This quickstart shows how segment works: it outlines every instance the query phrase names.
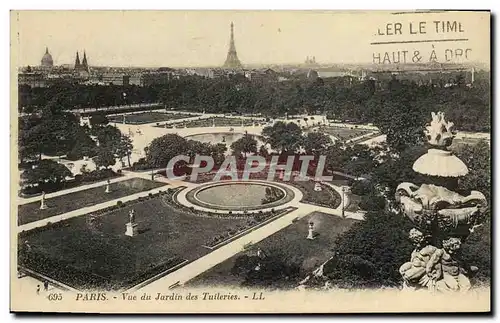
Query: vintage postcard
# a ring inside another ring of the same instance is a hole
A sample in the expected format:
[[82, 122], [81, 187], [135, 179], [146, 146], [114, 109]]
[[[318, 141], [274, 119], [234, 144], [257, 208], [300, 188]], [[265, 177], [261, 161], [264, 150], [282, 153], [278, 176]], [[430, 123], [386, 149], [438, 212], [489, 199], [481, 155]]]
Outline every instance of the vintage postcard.
[[491, 141], [490, 11], [90, 11], [11, 11], [11, 264], [10, 291], [12, 312], [137, 313], [309, 313], [490, 312], [491, 242]]

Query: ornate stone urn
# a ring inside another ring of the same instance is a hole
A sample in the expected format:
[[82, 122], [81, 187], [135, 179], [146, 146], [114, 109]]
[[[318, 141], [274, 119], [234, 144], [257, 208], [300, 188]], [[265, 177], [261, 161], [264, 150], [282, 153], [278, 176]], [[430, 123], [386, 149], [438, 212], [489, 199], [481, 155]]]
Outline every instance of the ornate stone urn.
[[446, 122], [442, 112], [432, 113], [432, 121], [426, 128], [425, 134], [431, 147], [426, 154], [417, 159], [413, 165], [413, 170], [424, 175], [436, 184], [423, 184], [419, 186], [408, 182], [401, 183], [396, 190], [396, 198], [405, 216], [409, 218], [416, 227], [410, 231], [410, 239], [414, 244], [415, 248], [408, 262], [399, 267], [406, 288], [425, 288], [441, 291], [467, 291], [470, 287], [469, 277], [478, 268], [462, 264], [456, 255], [462, 244], [473, 230], [483, 222], [487, 206], [487, 201], [484, 195], [477, 191], [471, 191], [469, 195], [465, 196], [453, 191], [457, 188], [458, 178], [467, 174], [468, 170], [465, 164], [448, 150], [454, 137], [452, 122]]

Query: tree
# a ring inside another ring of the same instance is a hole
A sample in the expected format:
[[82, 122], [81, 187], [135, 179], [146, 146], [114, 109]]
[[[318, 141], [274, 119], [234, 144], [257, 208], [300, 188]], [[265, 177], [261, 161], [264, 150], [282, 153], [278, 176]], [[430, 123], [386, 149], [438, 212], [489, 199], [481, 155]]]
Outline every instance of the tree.
[[121, 138], [119, 144], [117, 148], [117, 154], [118, 158], [122, 159], [123, 157], [127, 156], [128, 166], [131, 167], [130, 157], [132, 152], [133, 146], [132, 141], [129, 136], [121, 134]]
[[258, 152], [259, 155], [265, 158], [269, 157], [269, 153], [265, 145], [264, 144], [260, 146]]
[[247, 134], [244, 135], [244, 136], [235, 141], [231, 144], [231, 148], [234, 153], [239, 154], [243, 153], [245, 158], [247, 155], [247, 153], [257, 153], [257, 141], [251, 136]]
[[393, 197], [397, 186], [403, 182], [411, 182], [417, 184], [422, 182], [422, 176], [415, 172], [412, 168], [414, 162], [421, 156], [426, 153], [427, 149], [423, 146], [414, 146], [406, 149], [398, 154], [391, 152], [387, 153], [383, 162], [376, 167], [373, 173], [374, 182], [388, 188], [389, 190], [389, 197]]
[[98, 112], [100, 113], [93, 114], [90, 118], [89, 120], [90, 124], [93, 128], [95, 127], [97, 128], [102, 126], [106, 126], [109, 122], [109, 121], [105, 113], [103, 112]]
[[146, 155], [146, 160], [148, 164], [154, 167], [166, 167], [169, 161], [174, 157], [180, 155], [185, 155], [189, 152], [189, 147], [186, 139], [176, 134], [168, 134], [161, 137], [156, 138], [152, 141], [147, 150]]
[[336, 142], [327, 148], [326, 153], [326, 168], [331, 171], [343, 171], [348, 162], [350, 161], [351, 157], [346, 150], [346, 149], [340, 142]]
[[271, 126], [265, 127], [262, 132], [262, 134], [267, 142], [272, 146], [270, 147], [281, 152], [282, 153], [290, 152], [294, 152], [301, 145], [302, 141], [302, 131], [299, 126], [294, 123], [285, 123], [280, 121]]
[[[92, 140], [88, 135], [84, 128], [80, 125], [78, 119], [71, 113], [63, 112], [61, 107], [53, 102], [43, 108], [39, 115], [32, 115], [19, 118], [19, 156], [22, 162], [24, 160], [36, 159], [41, 160], [42, 154], [51, 155], [63, 155], [71, 152], [76, 153], [76, 149], [86, 148], [91, 149], [93, 145]], [[78, 144], [80, 146], [75, 148]]]
[[254, 287], [258, 286], [265, 287], [281, 287], [290, 288], [300, 273], [300, 264], [296, 258], [286, 256], [281, 250], [270, 250], [266, 252], [266, 256], [262, 258], [255, 256], [244, 255], [237, 257], [231, 271], [233, 275], [244, 276], [243, 286], [247, 286]]
[[400, 286], [401, 278], [398, 270], [401, 265], [408, 260], [413, 248], [408, 238], [408, 233], [413, 225], [403, 216], [384, 211], [377, 212], [368, 212], [365, 216], [365, 220], [355, 224], [347, 231], [337, 238], [334, 249], [336, 256], [324, 266], [324, 274], [340, 287], [355, 288], [363, 288], [387, 286]]
[[75, 144], [71, 150], [67, 154], [66, 158], [70, 160], [77, 160], [83, 158], [84, 156], [91, 157], [95, 156], [97, 153], [97, 145], [95, 141], [88, 135], [85, 129], [81, 128], [77, 133], [75, 139]]
[[308, 132], [304, 137], [303, 143], [303, 147], [307, 154], [311, 154], [317, 156], [324, 154], [327, 150], [333, 143], [329, 135], [319, 132]]
[[97, 139], [99, 143], [99, 147], [105, 148], [112, 151], [115, 155], [119, 149], [122, 138], [122, 134], [119, 129], [114, 126], [108, 125], [106, 126], [102, 126], [97, 129], [96, 133]]
[[373, 212], [378, 212], [383, 211], [386, 205], [386, 201], [384, 197], [379, 195], [373, 190], [374, 191], [370, 191], [367, 195], [362, 196], [359, 203], [359, 207], [363, 210]]
[[22, 173], [22, 178], [29, 184], [59, 184], [72, 175], [70, 171], [67, 167], [52, 160], [48, 159], [45, 159], [40, 161], [34, 168], [30, 168], [26, 170]]
[[397, 151], [401, 151], [411, 146], [423, 143], [424, 133], [424, 126], [427, 120], [428, 116], [421, 106], [416, 102], [419, 95], [417, 85], [405, 84], [396, 79], [390, 81], [388, 92], [379, 93], [383, 100], [371, 101], [381, 105], [377, 107], [378, 115], [374, 123], [378, 126], [382, 133], [387, 135], [387, 142], [391, 148]]
[[459, 188], [465, 191], [476, 190], [482, 192], [489, 200], [491, 195], [491, 147], [485, 141], [481, 141], [473, 145], [461, 145], [456, 148], [456, 155], [467, 165], [469, 172], [466, 176], [459, 181]]
[[48, 125], [41, 125], [41, 118], [36, 115], [30, 115], [23, 117], [19, 117], [19, 133], [18, 137], [19, 153], [19, 158], [21, 162], [36, 159], [41, 160], [43, 151], [46, 151], [52, 140], [51, 132], [44, 128]]
[[225, 155], [227, 151], [227, 147], [225, 144], [221, 143], [216, 143], [218, 144], [211, 145], [211, 155], [214, 160], [214, 164], [216, 165], [220, 165], [223, 163], [225, 159]]
[[107, 168], [111, 166], [115, 165], [116, 161], [114, 154], [110, 151], [106, 149], [100, 149], [97, 155], [94, 159], [95, 164], [99, 167], [103, 167]]
[[492, 248], [491, 243], [492, 238], [491, 225], [491, 220], [487, 219], [482, 225], [482, 226], [474, 230], [463, 245], [461, 251], [461, 257], [465, 264], [473, 265], [478, 267], [478, 271], [471, 279], [473, 284], [482, 283], [490, 284], [492, 265], [491, 266], [492, 257], [491, 252]]
[[348, 147], [345, 152], [349, 157], [349, 162], [345, 165], [344, 170], [348, 173], [355, 176], [360, 176], [369, 174], [373, 173], [378, 164], [375, 160], [375, 150], [365, 145], [360, 145], [358, 144], [353, 146]]

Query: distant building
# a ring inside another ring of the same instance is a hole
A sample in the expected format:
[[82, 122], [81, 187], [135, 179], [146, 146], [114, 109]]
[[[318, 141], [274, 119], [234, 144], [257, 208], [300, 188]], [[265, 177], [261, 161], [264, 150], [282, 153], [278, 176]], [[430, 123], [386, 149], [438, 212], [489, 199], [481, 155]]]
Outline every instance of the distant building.
[[76, 55], [74, 68], [75, 72], [79, 73], [81, 75], [86, 75], [90, 74], [90, 71], [87, 59], [86, 53], [84, 50], [84, 53], [82, 61], [80, 62], [79, 54], [77, 50]]
[[245, 71], [244, 76], [245, 74], [245, 77], [253, 82], [275, 82], [279, 80], [279, 74], [272, 69], [268, 68], [269, 69], [261, 70], [257, 70]]
[[24, 72], [18, 74], [18, 84], [21, 85], [28, 85], [32, 88], [47, 87], [48, 85], [48, 81], [46, 75], [40, 72]]
[[52, 68], [54, 64], [53, 59], [50, 53], [49, 52], [48, 47], [46, 47], [46, 51], [41, 60], [41, 66], [47, 68]]
[[115, 85], [126, 86], [130, 84], [130, 76], [126, 74], [120, 73], [115, 73], [112, 72], [108, 73], [104, 73], [98, 76], [98, 80], [106, 85]]
[[210, 68], [193, 68], [191, 69], [187, 69], [186, 72], [189, 75], [196, 75], [208, 78], [214, 78], [214, 69]]
[[231, 21], [230, 30], [230, 43], [228, 52], [226, 60], [223, 66], [223, 68], [230, 69], [237, 69], [242, 68], [242, 64], [238, 58], [235, 46], [234, 39], [234, 25]]
[[307, 66], [317, 66], [319, 65], [316, 61], [315, 55], [310, 58], [311, 57], [307, 56], [305, 62], [303, 63]]
[[167, 84], [173, 77], [173, 72], [171, 71], [154, 71], [156, 72], [143, 73], [140, 77], [140, 86], [149, 86], [159, 84]]

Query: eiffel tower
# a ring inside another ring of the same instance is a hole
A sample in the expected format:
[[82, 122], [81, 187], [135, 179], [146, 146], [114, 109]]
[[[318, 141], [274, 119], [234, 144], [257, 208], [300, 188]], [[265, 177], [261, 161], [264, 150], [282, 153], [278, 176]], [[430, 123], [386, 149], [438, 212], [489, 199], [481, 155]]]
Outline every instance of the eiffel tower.
[[234, 42], [234, 35], [233, 28], [234, 30], [234, 25], [231, 21], [230, 45], [226, 60], [223, 66], [224, 68], [228, 68], [232, 69], [236, 68], [240, 68], [243, 66], [242, 65], [237, 56], [237, 54]]

